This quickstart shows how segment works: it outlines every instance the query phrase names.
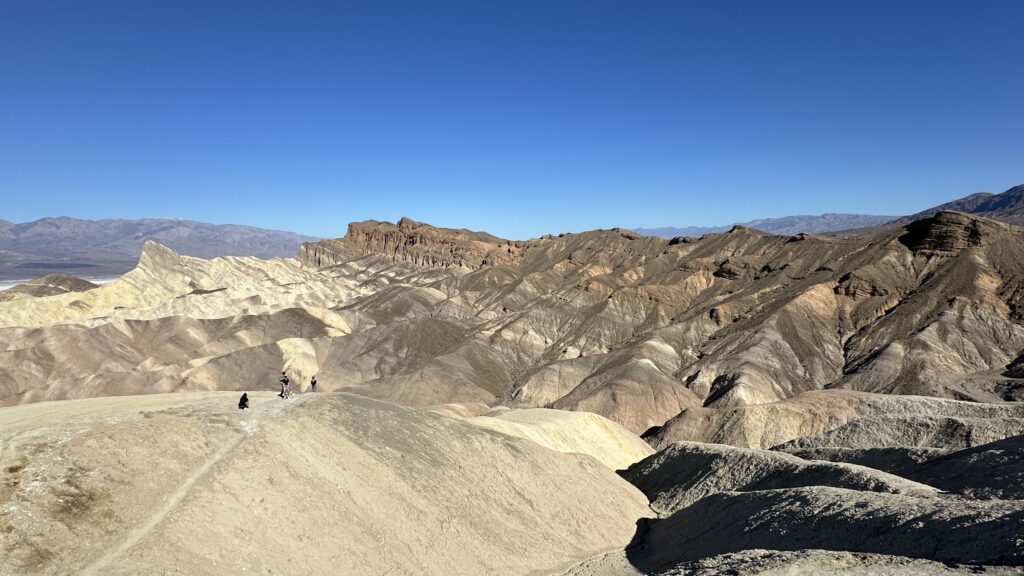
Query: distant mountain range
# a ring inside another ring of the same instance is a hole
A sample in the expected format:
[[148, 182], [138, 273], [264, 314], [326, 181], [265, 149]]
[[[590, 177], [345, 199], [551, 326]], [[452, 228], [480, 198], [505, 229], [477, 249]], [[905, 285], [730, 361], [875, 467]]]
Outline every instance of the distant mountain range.
[[[750, 228], [778, 235], [791, 235], [802, 232], [820, 233], [859, 228], [875, 227], [891, 221], [896, 217], [890, 216], [827, 213], [820, 215], [799, 215], [776, 218], [760, 219], [737, 224]], [[724, 226], [703, 227], [697, 226], [682, 227], [640, 228], [634, 230], [639, 234], [669, 238], [684, 236], [698, 237], [710, 233], [727, 232], [734, 225]]]
[[[217, 225], [177, 219], [123, 219], [85, 220], [63, 217], [55, 217], [17, 224], [0, 219], [0, 281], [23, 280], [57, 272], [93, 279], [109, 278], [123, 274], [134, 266], [145, 242], [151, 240], [166, 246], [181, 254], [206, 258], [221, 256], [290, 257], [298, 254], [301, 245], [318, 239], [290, 232], [237, 225]], [[739, 224], [745, 227], [779, 235], [792, 235], [802, 232], [821, 234], [849, 231], [854, 233], [904, 225], [914, 220], [943, 211], [958, 211], [1024, 226], [1024, 185], [1019, 185], [1000, 194], [978, 193], [907, 216], [844, 214], [803, 215], [755, 220]], [[636, 228], [639, 234], [669, 238], [684, 236], [698, 237], [705, 234], [729, 231], [733, 226], [692, 227]]]
[[1024, 226], [1024, 185], [1018, 185], [1000, 194], [982, 193], [973, 194], [957, 200], [940, 205], [918, 213], [895, 220], [893, 224], [904, 224], [941, 211], [957, 211], [982, 216], [1020, 226]]
[[[1024, 225], [1024, 185], [1019, 185], [1000, 194], [977, 193], [904, 217], [855, 214], [842, 214], [802, 215], [754, 220], [737, 224], [750, 228], [778, 235], [793, 235], [801, 232], [812, 233], [826, 233], [901, 225], [941, 211], [957, 211], [986, 217], [1018, 225]], [[686, 227], [636, 228], [637, 233], [665, 238], [684, 236], [698, 237], [710, 233], [727, 232], [733, 225], [709, 227], [692, 226]]]
[[296, 254], [300, 245], [316, 239], [290, 232], [237, 225], [217, 225], [177, 219], [123, 219], [85, 220], [63, 217], [55, 217], [17, 224], [0, 219], [0, 279], [20, 279], [40, 276], [49, 272], [65, 272], [93, 278], [119, 275], [131, 269], [137, 261], [143, 244], [149, 240], [159, 242], [182, 254], [206, 258], [221, 256], [291, 257]]

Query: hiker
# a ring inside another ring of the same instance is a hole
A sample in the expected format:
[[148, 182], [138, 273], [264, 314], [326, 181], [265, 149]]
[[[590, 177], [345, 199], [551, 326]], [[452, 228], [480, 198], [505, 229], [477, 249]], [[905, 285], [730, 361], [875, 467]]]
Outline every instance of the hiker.
[[281, 396], [282, 398], [286, 398], [290, 397], [290, 381], [285, 372], [282, 372], [281, 383], [282, 387]]
[[238, 403], [238, 408], [242, 410], [249, 408], [249, 401], [247, 395], [247, 393], [243, 393]]
[[289, 394], [289, 380], [285, 372], [283, 371], [280, 380], [281, 390], [278, 396], [282, 398], [287, 398]]
[[314, 375], [311, 380], [310, 383], [310, 387], [312, 392], [316, 392], [317, 381], [316, 380], [316, 376]]

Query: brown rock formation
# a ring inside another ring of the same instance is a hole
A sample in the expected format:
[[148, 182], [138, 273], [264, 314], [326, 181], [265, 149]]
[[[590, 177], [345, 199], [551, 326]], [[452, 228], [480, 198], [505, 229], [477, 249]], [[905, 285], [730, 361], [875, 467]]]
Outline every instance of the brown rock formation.
[[492, 265], [512, 262], [517, 258], [521, 244], [503, 240], [485, 233], [432, 227], [403, 217], [396, 225], [388, 222], [368, 221], [349, 224], [346, 236], [342, 239], [302, 244], [298, 257], [304, 265], [319, 267], [331, 266], [367, 254], [381, 254], [397, 262], [405, 262], [424, 267], [476, 269], [484, 265]]

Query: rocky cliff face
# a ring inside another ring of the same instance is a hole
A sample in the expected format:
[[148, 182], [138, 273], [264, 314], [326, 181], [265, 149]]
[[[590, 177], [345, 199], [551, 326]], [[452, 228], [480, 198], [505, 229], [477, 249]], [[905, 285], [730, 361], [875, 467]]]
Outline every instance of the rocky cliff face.
[[982, 220], [957, 212], [940, 212], [931, 217], [916, 221], [908, 225], [906, 234], [901, 236], [900, 240], [915, 252], [923, 250], [946, 252], [956, 252], [967, 248], [981, 246], [986, 243], [1000, 230], [1007, 230], [1008, 226], [995, 222]]
[[304, 265], [316, 267], [333, 266], [367, 254], [383, 255], [397, 262], [404, 262], [428, 268], [460, 268], [471, 270], [486, 265], [500, 264], [515, 261], [518, 257], [522, 243], [503, 240], [485, 233], [434, 227], [403, 217], [396, 225], [389, 222], [368, 221], [349, 224], [345, 238], [302, 244], [298, 256]]
[[333, 239], [316, 242], [302, 243], [296, 256], [304, 266], [319, 268], [338, 265], [356, 258], [360, 255], [353, 252], [340, 240]]

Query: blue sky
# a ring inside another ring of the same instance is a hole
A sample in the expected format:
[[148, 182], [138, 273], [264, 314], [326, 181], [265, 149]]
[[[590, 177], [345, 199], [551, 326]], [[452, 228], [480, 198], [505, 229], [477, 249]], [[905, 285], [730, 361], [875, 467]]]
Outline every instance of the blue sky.
[[339, 236], [350, 220], [413, 218], [438, 225], [481, 229], [510, 238], [614, 226], [715, 225], [764, 217], [827, 212], [905, 214], [976, 191], [998, 192], [1024, 181], [1024, 55], [1020, 40], [1024, 1], [688, 1], [642, 2], [583, 0], [484, 2], [149, 2], [0, 0], [0, 218], [19, 222], [56, 214], [87, 218], [159, 216], [280, 228], [321, 236]]

